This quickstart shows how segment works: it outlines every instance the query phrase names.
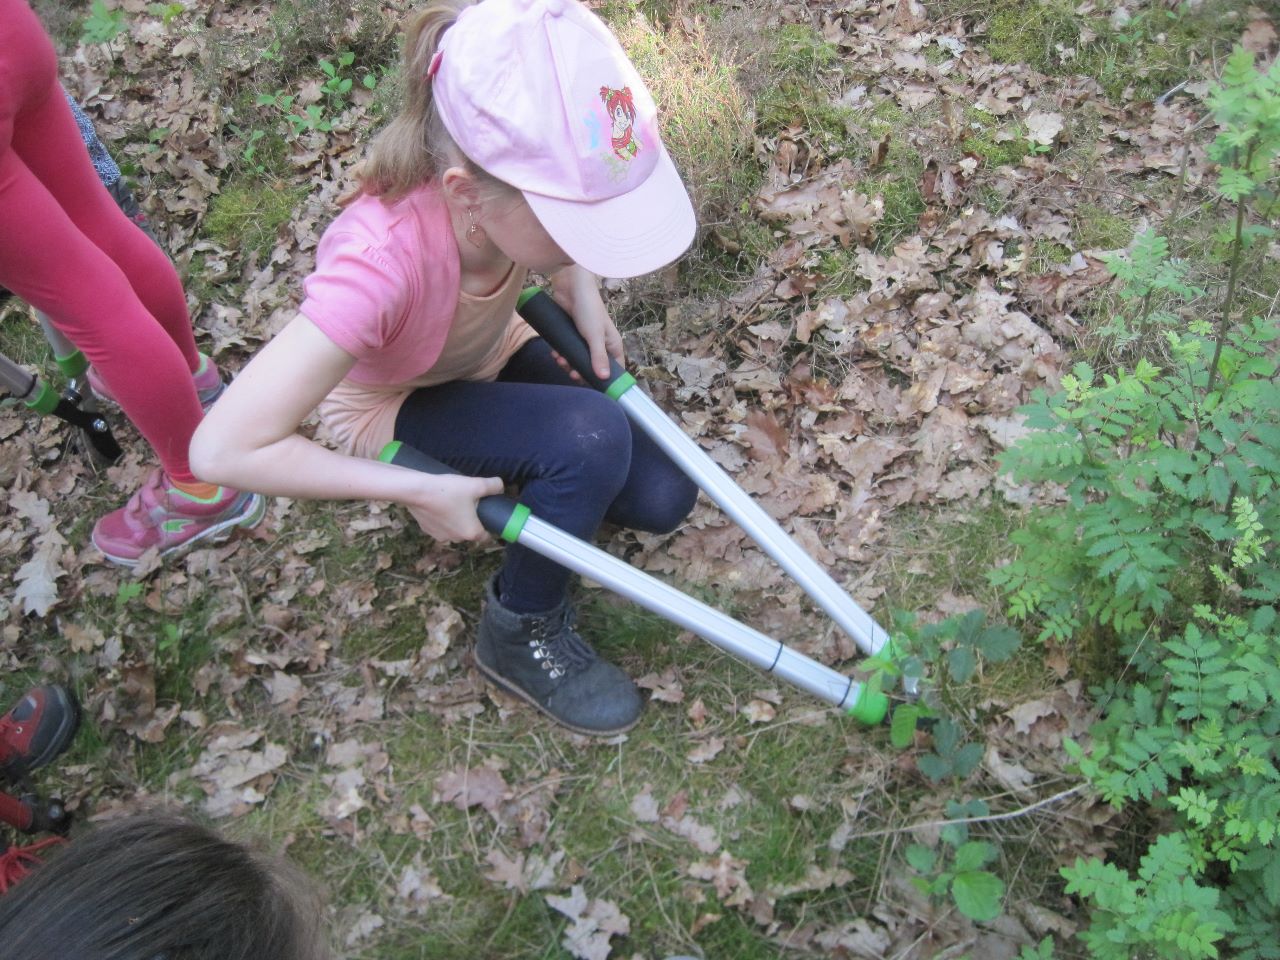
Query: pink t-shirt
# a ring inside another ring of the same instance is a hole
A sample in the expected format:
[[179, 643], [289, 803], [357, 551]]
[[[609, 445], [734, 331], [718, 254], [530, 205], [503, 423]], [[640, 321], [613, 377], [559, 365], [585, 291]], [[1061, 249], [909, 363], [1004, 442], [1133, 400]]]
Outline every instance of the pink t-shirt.
[[388, 205], [375, 196], [363, 195], [346, 207], [325, 232], [318, 246], [316, 269], [303, 283], [305, 298], [299, 310], [357, 362], [346, 378], [358, 384], [385, 385], [407, 380], [428, 369], [440, 357], [455, 310], [460, 286], [458, 250], [444, 202], [437, 190], [428, 185]]
[[517, 349], [536, 335], [515, 313], [515, 304], [526, 279], [525, 270], [513, 268], [498, 288], [481, 297], [460, 292], [459, 257], [446, 206], [435, 187], [426, 186], [389, 205], [367, 194], [351, 203], [326, 230], [318, 247], [316, 269], [304, 282], [305, 299], [298, 309], [337, 345], [357, 359], [354, 368], [318, 407], [322, 423], [341, 448], [355, 456], [374, 457], [393, 438], [394, 420], [403, 401], [414, 389], [455, 380], [493, 380]]

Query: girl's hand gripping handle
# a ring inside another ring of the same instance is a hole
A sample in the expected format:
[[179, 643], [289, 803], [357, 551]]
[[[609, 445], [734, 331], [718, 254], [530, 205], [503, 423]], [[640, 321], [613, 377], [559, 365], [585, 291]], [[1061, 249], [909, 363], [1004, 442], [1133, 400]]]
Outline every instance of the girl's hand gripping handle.
[[610, 358], [610, 377], [604, 381], [593, 372], [589, 347], [577, 329], [570, 315], [544, 291], [535, 286], [523, 291], [516, 308], [523, 319], [558, 353], [565, 358], [586, 383], [615, 399], [636, 383], [634, 378], [614, 360]]
[[[503, 495], [491, 495], [481, 498], [477, 503], [477, 515], [486, 531], [513, 543], [530, 512], [528, 508]], [[380, 461], [430, 474], [441, 475], [460, 475], [457, 471], [414, 448], [397, 441], [392, 441], [383, 448], [378, 457]]]

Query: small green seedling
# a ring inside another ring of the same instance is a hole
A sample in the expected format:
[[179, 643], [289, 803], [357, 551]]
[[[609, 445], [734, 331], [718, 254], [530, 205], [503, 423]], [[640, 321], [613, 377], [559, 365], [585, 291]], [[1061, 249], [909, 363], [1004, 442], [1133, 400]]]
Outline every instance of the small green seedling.
[[161, 18], [163, 24], [166, 28], [179, 16], [186, 12], [183, 4], [175, 2], [170, 3], [150, 3], [147, 8], [148, 12], [154, 16]]
[[119, 10], [111, 10], [106, 7], [104, 0], [93, 0], [89, 13], [84, 22], [81, 37], [82, 42], [88, 44], [108, 44], [126, 30], [126, 14]]
[[[1001, 879], [984, 868], [998, 856], [998, 850], [993, 844], [969, 839], [967, 824], [951, 823], [942, 828], [940, 850], [913, 843], [906, 850], [906, 860], [919, 876], [911, 878], [912, 884], [923, 893], [936, 899], [949, 895], [962, 914], [976, 921], [991, 921], [1001, 914], [1005, 885]], [[952, 800], [947, 806], [948, 817], [957, 818], [987, 815], [988, 809], [983, 801], [975, 800], [963, 805]]]

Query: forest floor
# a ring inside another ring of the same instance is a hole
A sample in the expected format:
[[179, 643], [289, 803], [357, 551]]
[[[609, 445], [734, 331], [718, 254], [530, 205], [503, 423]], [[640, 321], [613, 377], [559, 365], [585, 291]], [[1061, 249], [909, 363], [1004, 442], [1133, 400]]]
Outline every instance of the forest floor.
[[[120, 416], [113, 418], [129, 452], [118, 466], [94, 470], [58, 422], [0, 404], [0, 563], [11, 586], [0, 597], [0, 683], [7, 702], [37, 679], [60, 678], [80, 692], [88, 718], [73, 750], [40, 781], [91, 822], [154, 806], [178, 807], [295, 858], [327, 893], [334, 943], [349, 958], [708, 957], [1010, 957], [1050, 936], [1064, 957], [1084, 955], [1071, 937], [1084, 921], [1056, 870], [1083, 854], [1124, 860], [1142, 829], [1078, 787], [1062, 743], [1087, 733], [1098, 670], [1088, 647], [1034, 643], [938, 691], [961, 736], [944, 744], [920, 732], [906, 749], [650, 615], [587, 584], [579, 590], [584, 633], [639, 680], [650, 699], [638, 728], [603, 743], [566, 732], [481, 683], [467, 659], [481, 587], [501, 548], [433, 544], [398, 506], [273, 501], [263, 525], [224, 544], [126, 571], [107, 564], [88, 541], [92, 522], [136, 489], [153, 458]], [[700, 209], [700, 241], [681, 263], [650, 279], [607, 285], [633, 370], [647, 391], [884, 625], [906, 612], [924, 624], [976, 609], [998, 623], [1004, 611], [985, 574], [1010, 557], [1009, 534], [1054, 491], [1020, 487], [998, 471], [999, 452], [1026, 430], [1017, 408], [1093, 351], [1116, 298], [1106, 261], [1178, 207], [1191, 221], [1212, 209], [1204, 96], [1235, 43], [1274, 57], [1278, 19], [1248, 2], [1167, 4], [1145, 0], [854, 0], [612, 3], [596, 5], [622, 37], [663, 107], [667, 141]], [[398, 101], [397, 32], [405, 0], [36, 2], [61, 48], [65, 85], [93, 117], [183, 274], [200, 345], [231, 373], [294, 314], [316, 249], [369, 139]], [[666, 538], [605, 531], [608, 549], [823, 662], [855, 672], [859, 651], [705, 498], [682, 529]], [[942, 823], [970, 811], [969, 835], [998, 844], [1004, 912], [982, 924], [916, 889], [906, 845], [937, 846]], [[11, 303], [0, 316], [4, 352], [58, 379], [24, 307]], [[1247, 297], [1273, 311], [1280, 263], [1273, 246], [1246, 276]], [[917, 760], [971, 758], [932, 779]]]

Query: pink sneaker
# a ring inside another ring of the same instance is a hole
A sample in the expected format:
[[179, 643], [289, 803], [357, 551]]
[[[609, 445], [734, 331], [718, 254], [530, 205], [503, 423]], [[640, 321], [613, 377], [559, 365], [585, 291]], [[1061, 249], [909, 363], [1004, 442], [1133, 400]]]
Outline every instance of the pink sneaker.
[[[192, 375], [200, 404], [205, 411], [209, 409], [226, 388], [217, 367], [206, 354], [200, 353], [200, 368]], [[87, 379], [96, 396], [114, 403], [118, 402], [107, 388], [94, 367], [90, 366], [87, 372]]]
[[128, 566], [134, 566], [146, 550], [156, 546], [165, 554], [203, 539], [222, 540], [237, 526], [254, 527], [265, 515], [265, 499], [259, 495], [220, 486], [212, 499], [202, 500], [175, 487], [161, 468], [156, 468], [142, 487], [124, 506], [102, 517], [95, 526], [92, 535], [93, 544], [111, 561]]

